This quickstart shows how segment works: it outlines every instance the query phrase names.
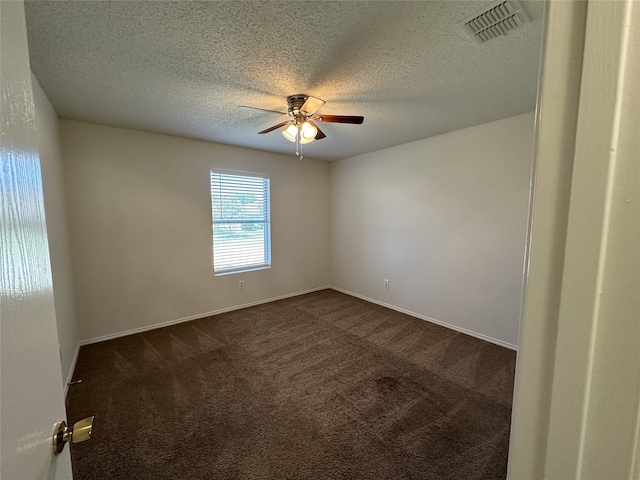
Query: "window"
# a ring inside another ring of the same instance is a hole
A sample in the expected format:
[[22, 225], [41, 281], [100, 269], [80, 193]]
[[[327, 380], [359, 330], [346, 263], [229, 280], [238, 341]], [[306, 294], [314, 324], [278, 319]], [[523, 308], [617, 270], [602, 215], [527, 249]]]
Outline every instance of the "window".
[[217, 173], [211, 171], [211, 189], [213, 228], [213, 252], [214, 274], [224, 274], [265, 268], [269, 268], [271, 263], [270, 240], [270, 179], [256, 176]]

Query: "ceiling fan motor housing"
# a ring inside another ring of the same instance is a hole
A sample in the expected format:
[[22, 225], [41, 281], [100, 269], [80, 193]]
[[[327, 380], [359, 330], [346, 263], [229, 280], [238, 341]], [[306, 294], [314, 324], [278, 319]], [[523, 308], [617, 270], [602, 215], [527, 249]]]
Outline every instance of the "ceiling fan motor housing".
[[296, 117], [300, 114], [300, 110], [308, 98], [308, 95], [301, 94], [292, 95], [287, 97], [288, 111], [290, 115]]

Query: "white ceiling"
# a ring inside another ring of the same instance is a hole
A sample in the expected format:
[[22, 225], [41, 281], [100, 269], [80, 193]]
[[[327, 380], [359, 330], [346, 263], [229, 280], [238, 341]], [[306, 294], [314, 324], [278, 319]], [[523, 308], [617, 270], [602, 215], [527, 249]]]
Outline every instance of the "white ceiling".
[[364, 125], [320, 124], [328, 138], [303, 146], [305, 156], [325, 160], [336, 160], [531, 111], [535, 106], [544, 7], [542, 1], [521, 1], [532, 22], [515, 31], [480, 46], [465, 36], [456, 23], [492, 2], [473, 1], [338, 1], [235, 1], [215, 2], [163, 1], [27, 1], [25, 5], [32, 69], [60, 117], [180, 136], [294, 155], [295, 147], [276, 131], [261, 136], [256, 133], [283, 120], [272, 113], [236, 108], [241, 104], [286, 111], [285, 96], [302, 92], [328, 101], [319, 113], [365, 116]]

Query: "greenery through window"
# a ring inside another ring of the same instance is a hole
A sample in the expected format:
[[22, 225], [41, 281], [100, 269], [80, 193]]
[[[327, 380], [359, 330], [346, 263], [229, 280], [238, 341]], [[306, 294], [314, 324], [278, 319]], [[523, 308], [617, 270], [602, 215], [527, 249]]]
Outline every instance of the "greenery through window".
[[257, 176], [218, 173], [211, 171], [211, 189], [213, 228], [213, 246], [214, 274], [223, 274], [265, 268], [269, 268], [271, 263], [270, 240], [270, 179]]

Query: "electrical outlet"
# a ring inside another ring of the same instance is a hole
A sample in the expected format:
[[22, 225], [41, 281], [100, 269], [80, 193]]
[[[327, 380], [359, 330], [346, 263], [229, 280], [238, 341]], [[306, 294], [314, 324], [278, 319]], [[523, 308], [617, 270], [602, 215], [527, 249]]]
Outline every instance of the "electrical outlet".
[[389, 281], [388, 279], [384, 279], [384, 288], [389, 289]]
[[241, 280], [239, 282], [239, 289], [241, 290], [245, 288], [244, 282], [245, 281]]

